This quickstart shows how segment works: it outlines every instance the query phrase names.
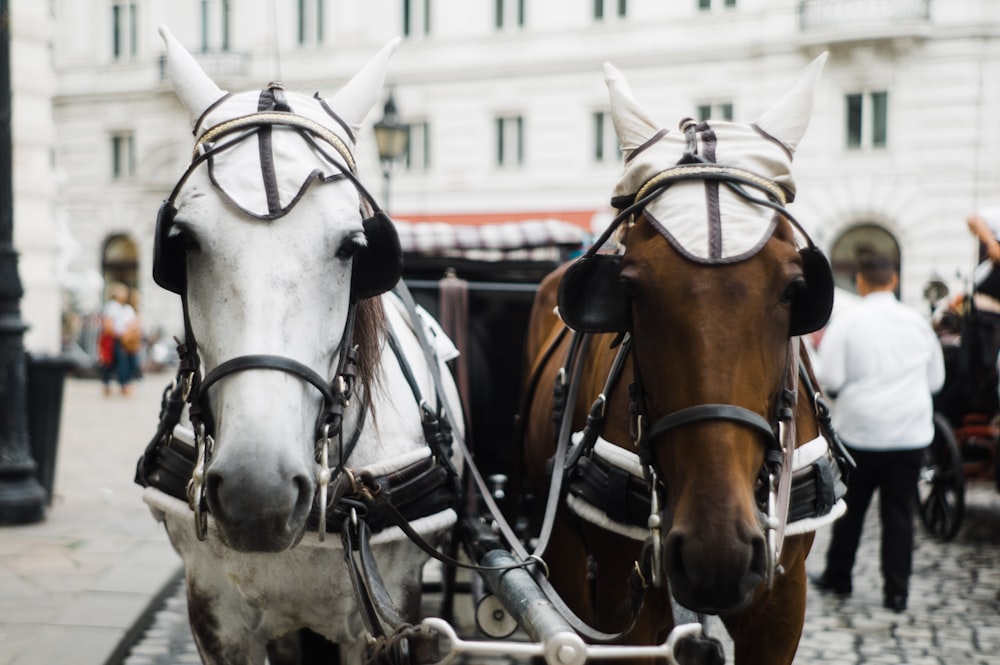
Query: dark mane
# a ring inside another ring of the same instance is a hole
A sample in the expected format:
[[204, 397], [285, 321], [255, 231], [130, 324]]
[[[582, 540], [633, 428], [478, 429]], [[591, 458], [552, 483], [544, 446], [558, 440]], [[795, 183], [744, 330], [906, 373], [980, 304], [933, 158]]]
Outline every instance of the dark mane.
[[378, 381], [378, 367], [387, 327], [385, 311], [380, 297], [372, 297], [358, 301], [357, 306], [354, 333], [354, 341], [358, 348], [358, 389], [364, 394], [371, 395], [371, 391]]

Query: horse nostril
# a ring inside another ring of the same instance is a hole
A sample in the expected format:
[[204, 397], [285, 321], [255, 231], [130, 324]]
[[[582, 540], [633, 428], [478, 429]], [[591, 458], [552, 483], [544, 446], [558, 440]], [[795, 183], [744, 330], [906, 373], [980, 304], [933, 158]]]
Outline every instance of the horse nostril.
[[313, 498], [315, 487], [312, 478], [306, 475], [298, 474], [292, 479], [297, 491], [294, 507], [290, 516], [289, 522], [294, 523], [306, 518], [313, 505]]
[[752, 539], [751, 546], [751, 558], [749, 570], [750, 573], [762, 576], [766, 576], [768, 561], [767, 543], [764, 537], [757, 535]]
[[668, 576], [673, 579], [678, 580], [686, 577], [685, 572], [687, 568], [684, 562], [684, 556], [683, 552], [684, 544], [684, 538], [683, 534], [673, 529], [667, 536], [664, 545], [665, 565]]
[[205, 487], [206, 496], [210, 505], [217, 506], [221, 505], [221, 495], [223, 481], [223, 477], [221, 473], [210, 469], [206, 474]]

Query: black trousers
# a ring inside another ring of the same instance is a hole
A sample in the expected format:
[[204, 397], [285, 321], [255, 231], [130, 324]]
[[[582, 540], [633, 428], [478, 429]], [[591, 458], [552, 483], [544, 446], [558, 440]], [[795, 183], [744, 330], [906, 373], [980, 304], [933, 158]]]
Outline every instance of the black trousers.
[[906, 596], [911, 572], [914, 535], [914, 514], [916, 503], [916, 487], [922, 459], [923, 450], [890, 451], [879, 452], [861, 450], [847, 446], [857, 465], [850, 477], [845, 497], [847, 512], [833, 524], [832, 538], [827, 553], [825, 576], [828, 582], [850, 588], [852, 572], [867, 510], [875, 491], [879, 491], [881, 531], [881, 570], [884, 582], [883, 593], [885, 597]]

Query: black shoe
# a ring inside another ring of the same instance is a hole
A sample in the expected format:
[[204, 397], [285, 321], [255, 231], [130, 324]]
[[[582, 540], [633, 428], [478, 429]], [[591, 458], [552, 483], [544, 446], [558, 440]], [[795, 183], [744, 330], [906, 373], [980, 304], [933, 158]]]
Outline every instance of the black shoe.
[[825, 573], [818, 576], [810, 576], [809, 578], [814, 587], [824, 593], [830, 593], [842, 596], [849, 596], [852, 592], [852, 586], [850, 581], [845, 582], [833, 581], [829, 579]]
[[883, 607], [898, 613], [905, 612], [907, 605], [907, 597], [904, 595], [895, 595], [893, 596], [885, 596], [883, 603]]

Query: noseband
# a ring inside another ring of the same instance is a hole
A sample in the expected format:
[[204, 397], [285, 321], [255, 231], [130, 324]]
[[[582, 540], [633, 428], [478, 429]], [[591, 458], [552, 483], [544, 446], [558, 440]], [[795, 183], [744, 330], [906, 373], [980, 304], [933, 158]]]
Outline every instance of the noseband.
[[[653, 472], [652, 441], [677, 428], [695, 423], [722, 421], [735, 423], [748, 428], [761, 437], [764, 443], [765, 457], [759, 475], [760, 485], [767, 493], [758, 497], [758, 508], [763, 516], [761, 525], [768, 544], [768, 563], [764, 580], [770, 589], [775, 574], [779, 572], [778, 560], [780, 556], [790, 498], [792, 477], [791, 473], [796, 433], [794, 415], [797, 403], [799, 365], [799, 338], [791, 337], [787, 345], [786, 368], [777, 392], [773, 420], [769, 421], [755, 411], [734, 404], [698, 404], [669, 413], [657, 419], [648, 430], [644, 427], [646, 400], [637, 360], [633, 352], [635, 387], [630, 410], [633, 416], [630, 428], [643, 468], [648, 470], [653, 497], [660, 491]], [[659, 519], [651, 519], [651, 553], [650, 572], [654, 586], [659, 586], [662, 560]], [[655, 500], [653, 511], [658, 511]]]

